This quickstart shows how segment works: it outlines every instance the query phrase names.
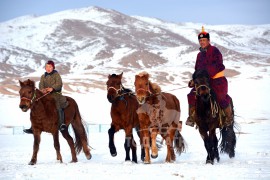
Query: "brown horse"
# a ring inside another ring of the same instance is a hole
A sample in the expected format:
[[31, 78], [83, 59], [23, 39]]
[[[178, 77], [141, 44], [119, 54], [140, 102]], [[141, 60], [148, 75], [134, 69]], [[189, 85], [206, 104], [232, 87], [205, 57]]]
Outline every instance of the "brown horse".
[[[25, 112], [31, 109], [30, 118], [32, 125], [34, 139], [33, 154], [29, 165], [34, 165], [37, 161], [37, 154], [39, 149], [40, 139], [41, 132], [47, 132], [53, 135], [54, 142], [54, 146], [56, 150], [57, 158], [62, 164], [62, 157], [60, 153], [59, 135], [58, 128], [58, 114], [57, 112], [54, 98], [49, 94], [43, 94], [40, 90], [36, 89], [34, 81], [28, 80], [23, 82], [19, 81], [21, 88], [19, 92], [21, 101], [19, 107]], [[71, 151], [72, 158], [71, 162], [77, 162], [77, 157], [75, 152], [80, 153], [83, 148], [83, 150], [87, 159], [91, 159], [91, 155], [88, 146], [88, 141], [86, 132], [84, 127], [82, 123], [82, 119], [79, 111], [78, 106], [74, 99], [67, 97], [67, 100], [69, 104], [64, 110], [65, 118], [65, 123], [67, 126], [71, 124], [73, 128], [75, 136], [75, 146], [73, 140], [73, 139], [70, 135], [67, 128], [65, 131], [61, 132], [63, 136], [67, 141], [70, 147]]]
[[[216, 136], [216, 130], [217, 128], [221, 129], [222, 142], [220, 143], [221, 152], [224, 152], [228, 154], [230, 158], [234, 157], [235, 155], [236, 138], [234, 130], [234, 119], [232, 124], [228, 127], [223, 127], [224, 122], [225, 120], [225, 116], [221, 108], [217, 103], [215, 97], [215, 93], [211, 90], [208, 73], [204, 70], [196, 70], [193, 75], [193, 80], [195, 84], [196, 96], [196, 113], [195, 120], [197, 127], [198, 125], [199, 132], [201, 136], [204, 141], [204, 143], [207, 153], [206, 163], [210, 163], [213, 164], [215, 159], [219, 162], [218, 140]], [[233, 109], [233, 103], [231, 99], [231, 106]]]
[[[174, 148], [175, 148], [180, 155], [184, 150], [184, 144], [183, 139], [178, 128], [182, 125], [179, 123], [180, 117], [180, 103], [176, 96], [169, 93], [165, 93], [161, 91], [160, 87], [156, 84], [150, 82], [148, 73], [144, 72], [135, 76], [135, 85], [137, 101], [139, 102], [140, 106], [137, 111], [141, 130], [141, 137], [145, 150], [145, 156], [144, 163], [150, 163], [149, 148], [150, 146], [152, 151], [151, 157], [155, 159], [158, 155], [158, 150], [156, 144], [156, 137], [158, 133], [165, 139], [167, 147], [167, 151], [166, 162], [175, 161], [175, 157]], [[175, 144], [173, 149], [173, 141]]]
[[[120, 130], [120, 129], [124, 129], [125, 133], [125, 141], [124, 145], [126, 153], [126, 157], [125, 160], [128, 161], [130, 160], [130, 147], [132, 151], [132, 161], [137, 163], [136, 144], [135, 140], [134, 140], [132, 131], [135, 127], [139, 134], [138, 128], [139, 130], [139, 123], [138, 116], [136, 112], [138, 108], [138, 103], [134, 94], [131, 90], [124, 88], [121, 81], [123, 73], [118, 75], [114, 74], [108, 76], [107, 87], [107, 97], [108, 101], [112, 104], [111, 107], [111, 117], [112, 121], [110, 129], [108, 130], [109, 138], [109, 144], [110, 152], [113, 157], [117, 155], [116, 148], [114, 142], [114, 134]], [[144, 151], [142, 148], [141, 156], [142, 161], [144, 157]]]

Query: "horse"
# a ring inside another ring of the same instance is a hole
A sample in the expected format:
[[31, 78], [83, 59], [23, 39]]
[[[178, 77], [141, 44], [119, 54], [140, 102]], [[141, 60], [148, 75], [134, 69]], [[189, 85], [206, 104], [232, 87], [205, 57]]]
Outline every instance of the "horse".
[[135, 83], [134, 81], [136, 96], [137, 100], [140, 106], [137, 111], [141, 130], [141, 137], [145, 151], [145, 155], [144, 164], [149, 164], [152, 162], [150, 160], [149, 147], [151, 147], [151, 158], [158, 158], [158, 149], [156, 145], [156, 138], [159, 133], [165, 141], [167, 146], [167, 155], [165, 161], [168, 162], [172, 162], [176, 159], [174, 151], [174, 148], [179, 155], [184, 151], [185, 147], [183, 138], [178, 127], [179, 127], [183, 124], [179, 122], [180, 120], [180, 103], [177, 97], [169, 93], [161, 92], [161, 88], [156, 83], [152, 83], [149, 79], [149, 75], [146, 71], [135, 75]]
[[[221, 153], [225, 153], [229, 155], [230, 158], [234, 157], [235, 155], [236, 138], [234, 130], [234, 117], [232, 124], [228, 127], [223, 127], [225, 119], [225, 115], [223, 111], [216, 101], [215, 94], [210, 86], [209, 76], [207, 70], [196, 70], [192, 76], [195, 86], [196, 95], [195, 116], [195, 122], [198, 128], [200, 134], [204, 142], [205, 150], [206, 148], [207, 154], [206, 163], [214, 164], [215, 158], [219, 163], [220, 158], [218, 148], [218, 140], [216, 134], [216, 129], [219, 128], [221, 133], [222, 140], [220, 144], [220, 149]], [[234, 116], [233, 102], [231, 98], [231, 105], [233, 114], [233, 118]]]
[[[109, 148], [111, 154], [114, 158], [117, 154], [116, 148], [114, 142], [114, 134], [120, 130], [120, 129], [124, 129], [125, 133], [125, 141], [124, 146], [126, 153], [125, 161], [130, 161], [130, 147], [132, 151], [132, 161], [137, 163], [136, 144], [135, 140], [134, 140], [132, 131], [135, 127], [138, 134], [139, 124], [138, 116], [136, 112], [138, 108], [138, 103], [134, 94], [131, 90], [124, 87], [121, 81], [123, 73], [118, 75], [114, 74], [108, 76], [108, 79], [106, 83], [107, 87], [107, 98], [111, 105], [111, 113], [110, 111], [112, 121], [110, 129], [108, 130], [109, 140]], [[143, 161], [144, 155], [144, 151], [142, 148], [141, 153], [141, 158]], [[138, 135], [140, 138], [139, 134]]]
[[[53, 134], [54, 146], [56, 151], [57, 157], [61, 164], [63, 162], [62, 157], [60, 151], [59, 134], [58, 127], [58, 114], [56, 108], [56, 104], [54, 99], [51, 94], [43, 94], [40, 90], [35, 87], [35, 82], [29, 79], [23, 82], [19, 81], [21, 87], [19, 91], [20, 97], [20, 102], [19, 107], [23, 112], [27, 112], [30, 108], [30, 118], [32, 126], [34, 139], [33, 152], [29, 165], [33, 165], [37, 163], [37, 154], [39, 149], [39, 145], [41, 140], [41, 132], [47, 132]], [[69, 145], [71, 152], [72, 159], [71, 162], [77, 162], [77, 158], [76, 153], [79, 154], [83, 148], [83, 150], [87, 159], [90, 160], [91, 158], [90, 150], [88, 147], [88, 139], [76, 101], [70, 97], [66, 96], [69, 105], [64, 109], [65, 123], [68, 127], [71, 123], [75, 136], [75, 145], [73, 139], [70, 135], [67, 128], [61, 132], [63, 137], [66, 139]]]

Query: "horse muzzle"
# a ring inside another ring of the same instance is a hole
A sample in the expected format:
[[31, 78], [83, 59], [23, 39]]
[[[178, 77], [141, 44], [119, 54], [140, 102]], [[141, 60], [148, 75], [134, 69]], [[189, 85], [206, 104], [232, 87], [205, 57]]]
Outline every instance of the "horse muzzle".
[[110, 103], [113, 103], [115, 100], [116, 96], [112, 95], [107, 95], [107, 98]]
[[23, 112], [27, 112], [29, 108], [27, 105], [20, 105], [19, 107]]
[[141, 105], [145, 103], [145, 97], [140, 97], [136, 96], [136, 98], [139, 104]]

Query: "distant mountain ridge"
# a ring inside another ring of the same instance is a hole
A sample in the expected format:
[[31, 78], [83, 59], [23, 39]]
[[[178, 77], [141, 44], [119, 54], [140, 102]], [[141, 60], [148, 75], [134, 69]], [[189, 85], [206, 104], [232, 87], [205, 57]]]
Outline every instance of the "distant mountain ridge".
[[[88, 7], [86, 8], [64, 11], [44, 16], [23, 16], [0, 24], [0, 90], [2, 94], [15, 95], [18, 88], [17, 80], [29, 78], [38, 81], [44, 70], [44, 63], [50, 59], [55, 60], [57, 69], [62, 75], [65, 85], [64, 92], [88, 92], [95, 88], [105, 89], [105, 84], [108, 74], [124, 72], [124, 80], [128, 85], [132, 86], [135, 74], [141, 71], [149, 71], [155, 81], [164, 85], [168, 84], [176, 87], [185, 85], [192, 73], [199, 46], [197, 36], [203, 24], [187, 23], [173, 23], [151, 18], [126, 15], [116, 11], [97, 7]], [[257, 77], [261, 76], [260, 72], [270, 74], [265, 67], [269, 67], [270, 61], [270, 24], [257, 26], [245, 25], [205, 25], [206, 30], [210, 33], [213, 44], [221, 50], [227, 69], [227, 75], [230, 77], [241, 74], [241, 68], [248, 67], [258, 68]]]

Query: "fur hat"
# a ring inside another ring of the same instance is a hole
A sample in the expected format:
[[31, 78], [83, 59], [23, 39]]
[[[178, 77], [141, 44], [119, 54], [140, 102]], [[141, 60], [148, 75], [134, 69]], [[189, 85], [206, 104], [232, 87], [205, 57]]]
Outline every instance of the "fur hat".
[[209, 41], [210, 37], [209, 33], [208, 33], [204, 30], [204, 26], [202, 26], [202, 30], [198, 35], [198, 39], [205, 38], [207, 38]]
[[51, 60], [50, 60], [45, 64], [48, 64], [52, 66], [53, 68], [54, 69], [55, 69], [55, 65], [53, 61]]

